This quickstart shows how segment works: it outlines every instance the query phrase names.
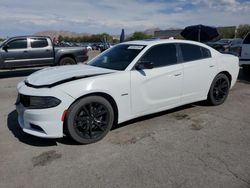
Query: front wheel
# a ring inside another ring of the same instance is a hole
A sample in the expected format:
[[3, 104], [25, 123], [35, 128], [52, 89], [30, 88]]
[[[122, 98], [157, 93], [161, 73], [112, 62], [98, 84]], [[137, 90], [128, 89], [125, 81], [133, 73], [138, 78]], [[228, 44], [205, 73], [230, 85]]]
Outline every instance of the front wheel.
[[212, 106], [223, 104], [226, 99], [228, 95], [230, 87], [230, 82], [228, 78], [225, 74], [218, 74], [213, 81], [209, 91], [207, 100], [210, 105], [214, 105]]
[[96, 142], [104, 138], [111, 128], [113, 124], [114, 120], [114, 113], [113, 109], [111, 105], [105, 98], [98, 96], [89, 96], [79, 100], [79, 101], [75, 103], [69, 108], [66, 120], [66, 130], [70, 137], [77, 142], [83, 144], [88, 144]]

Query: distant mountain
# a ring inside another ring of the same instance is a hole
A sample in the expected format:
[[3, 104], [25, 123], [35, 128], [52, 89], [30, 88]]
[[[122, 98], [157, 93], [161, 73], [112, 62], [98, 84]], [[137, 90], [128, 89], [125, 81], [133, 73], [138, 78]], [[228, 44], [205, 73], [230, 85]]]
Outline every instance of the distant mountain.
[[34, 33], [34, 35], [48, 36], [52, 38], [53, 40], [54, 36], [56, 38], [58, 38], [59, 34], [60, 35], [64, 37], [72, 37], [87, 36], [92, 34], [86, 33], [79, 33], [67, 31], [56, 31], [50, 30], [52, 31], [45, 31]]
[[[152, 28], [142, 31], [135, 31], [138, 32], [142, 32], [148, 35], [150, 35], [154, 36], [155, 31], [158, 31], [162, 29], [159, 28]], [[126, 30], [125, 31], [126, 37], [124, 38], [129, 38], [134, 34], [132, 33], [128, 33], [127, 35]], [[119, 39], [120, 35], [113, 35], [113, 37]]]
[[159, 28], [150, 28], [152, 29], [148, 29], [142, 32], [146, 33], [145, 34], [154, 36], [154, 32], [157, 31], [162, 30]]
[[[33, 34], [35, 35], [48, 36], [52, 38], [53, 40], [54, 36], [56, 39], [60, 35], [64, 37], [71, 37], [88, 36], [92, 34], [88, 33], [79, 33], [67, 31], [61, 31], [49, 30], [47, 31], [43, 31], [35, 33]], [[154, 32], [157, 31], [162, 30], [159, 28], [152, 28], [148, 29], [144, 31], [141, 31], [144, 33], [148, 35], [150, 35], [154, 36]], [[126, 36], [127, 39], [129, 37], [133, 34], [131, 33], [132, 34], [127, 34], [125, 30]], [[119, 39], [120, 35], [113, 35], [113, 37]]]

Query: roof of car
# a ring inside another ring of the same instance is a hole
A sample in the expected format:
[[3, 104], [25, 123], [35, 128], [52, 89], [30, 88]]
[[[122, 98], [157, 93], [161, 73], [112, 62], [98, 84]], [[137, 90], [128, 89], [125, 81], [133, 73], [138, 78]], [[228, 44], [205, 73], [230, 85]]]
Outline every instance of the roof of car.
[[130, 41], [122, 43], [123, 44], [144, 45], [153, 45], [167, 43], [185, 43], [194, 44], [202, 46], [208, 46], [204, 44], [199, 42], [187, 40], [170, 39], [169, 39], [156, 39], [152, 40], [146, 40]]
[[159, 44], [174, 43], [183, 43], [196, 45], [201, 46], [208, 49], [214, 53], [212, 54], [220, 54], [219, 52], [207, 45], [203, 43], [198, 42], [189, 40], [185, 40], [171, 39], [157, 39], [153, 40], [145, 40], [131, 41], [125, 42], [120, 44], [138, 45], [152, 46]]

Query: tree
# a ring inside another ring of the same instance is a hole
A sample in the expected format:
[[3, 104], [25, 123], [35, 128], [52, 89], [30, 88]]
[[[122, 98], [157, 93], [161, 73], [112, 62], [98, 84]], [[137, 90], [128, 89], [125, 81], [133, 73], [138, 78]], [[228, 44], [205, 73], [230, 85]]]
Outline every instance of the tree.
[[219, 37], [217, 37], [221, 39], [222, 38], [234, 38], [235, 36], [235, 28], [237, 27], [220, 27], [222, 28], [218, 28]]
[[61, 42], [63, 41], [68, 42], [105, 42], [105, 41], [109, 43], [113, 43], [117, 41], [115, 40], [114, 40], [112, 36], [106, 33], [103, 33], [99, 34], [90, 35], [74, 36], [76, 37], [62, 36], [61, 35], [58, 37], [58, 41]]
[[244, 25], [239, 25], [238, 29], [237, 30], [236, 36], [239, 38], [244, 38], [249, 31], [250, 33], [250, 25], [248, 24], [242, 24]]
[[63, 41], [63, 36], [61, 35], [58, 36], [58, 41], [59, 43]]
[[148, 35], [142, 32], [134, 32], [133, 35], [128, 39], [131, 40], [140, 40], [152, 38], [152, 35]]
[[175, 39], [179, 39], [183, 40], [185, 38], [180, 34], [176, 34], [178, 35], [174, 36]]

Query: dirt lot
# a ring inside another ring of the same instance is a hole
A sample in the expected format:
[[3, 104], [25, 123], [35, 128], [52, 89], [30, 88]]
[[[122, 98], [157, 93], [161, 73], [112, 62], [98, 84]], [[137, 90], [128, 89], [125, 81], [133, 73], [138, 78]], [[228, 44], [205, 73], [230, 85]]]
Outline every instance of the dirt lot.
[[225, 104], [217, 107], [211, 107], [198, 104], [187, 105], [183, 107], [134, 120], [123, 124], [111, 131], [105, 139], [97, 143], [89, 145], [78, 145], [69, 139], [44, 140], [23, 133], [18, 126], [14, 103], [16, 98], [16, 84], [37, 69], [6, 71], [0, 72], [0, 188], [11, 187], [25, 188], [42, 187], [134, 187], [193, 187], [202, 188], [206, 187], [213, 188], [219, 187], [232, 188], [236, 187], [249, 188], [250, 182], [250, 79], [241, 75], [239, 80], [231, 92]]

